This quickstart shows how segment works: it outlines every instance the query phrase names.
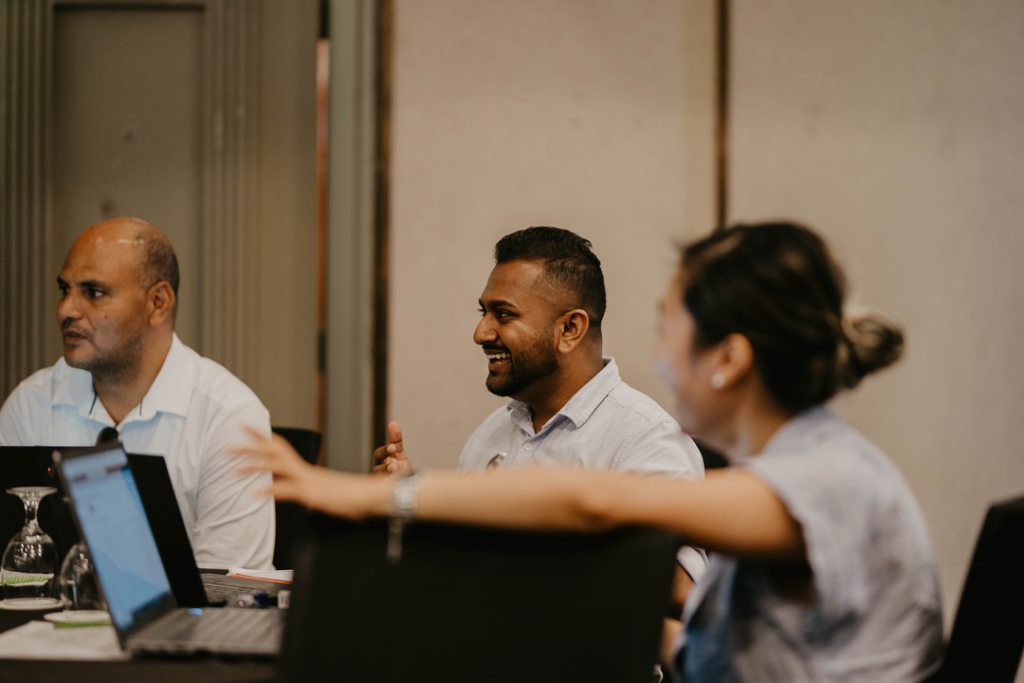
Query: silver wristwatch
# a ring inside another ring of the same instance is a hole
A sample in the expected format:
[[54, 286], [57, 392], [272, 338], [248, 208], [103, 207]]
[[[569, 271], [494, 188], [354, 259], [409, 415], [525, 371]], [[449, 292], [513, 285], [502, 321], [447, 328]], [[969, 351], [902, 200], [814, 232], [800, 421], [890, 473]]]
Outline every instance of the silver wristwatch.
[[415, 511], [417, 503], [417, 495], [424, 483], [424, 475], [414, 474], [396, 481], [389, 507], [389, 532], [387, 550], [387, 558], [392, 563], [400, 562], [402, 555], [402, 538], [405, 525], [409, 522]]

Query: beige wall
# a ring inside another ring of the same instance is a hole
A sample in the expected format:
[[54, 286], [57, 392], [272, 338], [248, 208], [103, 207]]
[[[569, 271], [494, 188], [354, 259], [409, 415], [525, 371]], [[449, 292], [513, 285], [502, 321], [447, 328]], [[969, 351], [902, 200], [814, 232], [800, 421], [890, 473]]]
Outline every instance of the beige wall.
[[478, 319], [477, 302], [491, 268], [493, 244], [504, 234], [533, 225], [552, 225], [574, 230], [592, 241], [604, 269], [610, 302], [604, 326], [606, 353], [616, 357], [626, 382], [671, 405], [651, 366], [656, 302], [675, 262], [671, 244], [683, 232], [704, 231], [711, 225], [711, 3], [665, 0], [623, 3], [616, 0], [434, 0], [397, 0], [393, 136], [389, 415], [404, 426], [407, 447], [418, 464], [453, 467], [465, 440], [486, 415], [506, 401], [486, 392], [484, 355], [470, 339]]
[[1024, 80], [1024, 5], [1016, 0], [905, 0], [834, 0], [828, 3], [792, 0], [738, 0], [733, 9], [732, 218], [796, 217], [818, 227], [831, 241], [850, 274], [855, 301], [887, 312], [904, 323], [909, 337], [906, 360], [839, 402], [840, 411], [895, 458], [919, 498], [933, 535], [948, 618], [956, 604], [986, 504], [995, 499], [1024, 493], [1024, 367], [1018, 351], [1024, 334], [1024, 273], [1018, 264], [1024, 253]]
[[258, 306], [257, 321], [258, 341], [256, 380], [253, 388], [268, 408], [273, 425], [316, 428], [316, 49], [318, 16], [316, 0], [263, 0], [260, 20], [264, 38], [261, 42], [259, 208], [257, 227]]

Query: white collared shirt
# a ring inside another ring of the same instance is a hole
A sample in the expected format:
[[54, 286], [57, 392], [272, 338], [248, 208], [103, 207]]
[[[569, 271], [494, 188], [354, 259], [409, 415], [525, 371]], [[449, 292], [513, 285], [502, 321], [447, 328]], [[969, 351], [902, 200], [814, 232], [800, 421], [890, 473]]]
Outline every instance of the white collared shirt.
[[127, 452], [164, 456], [198, 565], [202, 567], [233, 567], [271, 568], [274, 547], [275, 520], [273, 499], [258, 494], [272, 482], [269, 473], [240, 477], [234, 473], [235, 462], [224, 454], [228, 447], [248, 439], [241, 426], [248, 424], [269, 435], [269, 414], [256, 395], [222, 366], [197, 354], [174, 335], [172, 345], [156, 378], [139, 405], [116, 426], [95, 393], [90, 372], [70, 368], [62, 358], [55, 365], [32, 374], [13, 391], [0, 410], [0, 445], [92, 446], [103, 427], [117, 427]]
[[[502, 469], [541, 464], [550, 464], [611, 472], [629, 472], [669, 478], [702, 479], [704, 475], [703, 460], [697, 447], [667, 412], [651, 398], [627, 385], [621, 378], [613, 358], [605, 357], [604, 368], [576, 393], [538, 432], [534, 431], [531, 409], [524, 403], [513, 400], [490, 415], [473, 433], [462, 450], [459, 462], [459, 472], [482, 472], [498, 453], [506, 454], [500, 465]], [[679, 555], [680, 563], [696, 581], [703, 573], [707, 563], [702, 551], [684, 546]]]

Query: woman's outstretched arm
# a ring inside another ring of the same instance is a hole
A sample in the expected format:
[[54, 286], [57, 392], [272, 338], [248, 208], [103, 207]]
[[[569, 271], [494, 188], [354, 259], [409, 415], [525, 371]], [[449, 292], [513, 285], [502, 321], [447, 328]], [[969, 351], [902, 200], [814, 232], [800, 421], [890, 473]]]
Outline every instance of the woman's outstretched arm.
[[[419, 493], [415, 516], [421, 519], [517, 529], [597, 531], [632, 524], [656, 526], [678, 533], [693, 545], [734, 555], [800, 560], [804, 558], [803, 533], [774, 492], [752, 473], [739, 469], [708, 473], [705, 481], [651, 479], [634, 475], [539, 467], [469, 477], [441, 471], [430, 473]], [[395, 481], [386, 477], [345, 474], [312, 466], [302, 460], [283, 439], [255, 434], [252, 442], [234, 449], [237, 454], [255, 455], [242, 467], [242, 471], [272, 471], [275, 480], [271, 491], [277, 500], [297, 502], [324, 513], [352, 519], [387, 515]]]

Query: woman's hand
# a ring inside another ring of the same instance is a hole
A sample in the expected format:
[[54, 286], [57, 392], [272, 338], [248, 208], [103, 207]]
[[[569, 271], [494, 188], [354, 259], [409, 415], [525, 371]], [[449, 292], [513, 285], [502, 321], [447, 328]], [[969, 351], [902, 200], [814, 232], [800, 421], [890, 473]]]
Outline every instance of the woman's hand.
[[237, 470], [240, 475], [262, 472], [270, 472], [273, 476], [273, 485], [263, 493], [272, 494], [276, 501], [296, 502], [311, 508], [315, 495], [316, 468], [302, 459], [286, 440], [277, 434], [265, 435], [246, 425], [245, 429], [252, 438], [248, 443], [233, 446], [228, 453], [233, 456], [250, 456], [243, 460]]
[[241, 476], [257, 472], [271, 472], [274, 484], [264, 492], [279, 501], [299, 503], [311, 509], [350, 519], [361, 519], [368, 516], [383, 516], [387, 514], [387, 502], [394, 483], [388, 478], [345, 474], [312, 465], [303, 460], [285, 439], [275, 433], [268, 437], [253, 429], [246, 427], [252, 438], [250, 442], [232, 447], [229, 452], [231, 456], [248, 456], [236, 470]]

